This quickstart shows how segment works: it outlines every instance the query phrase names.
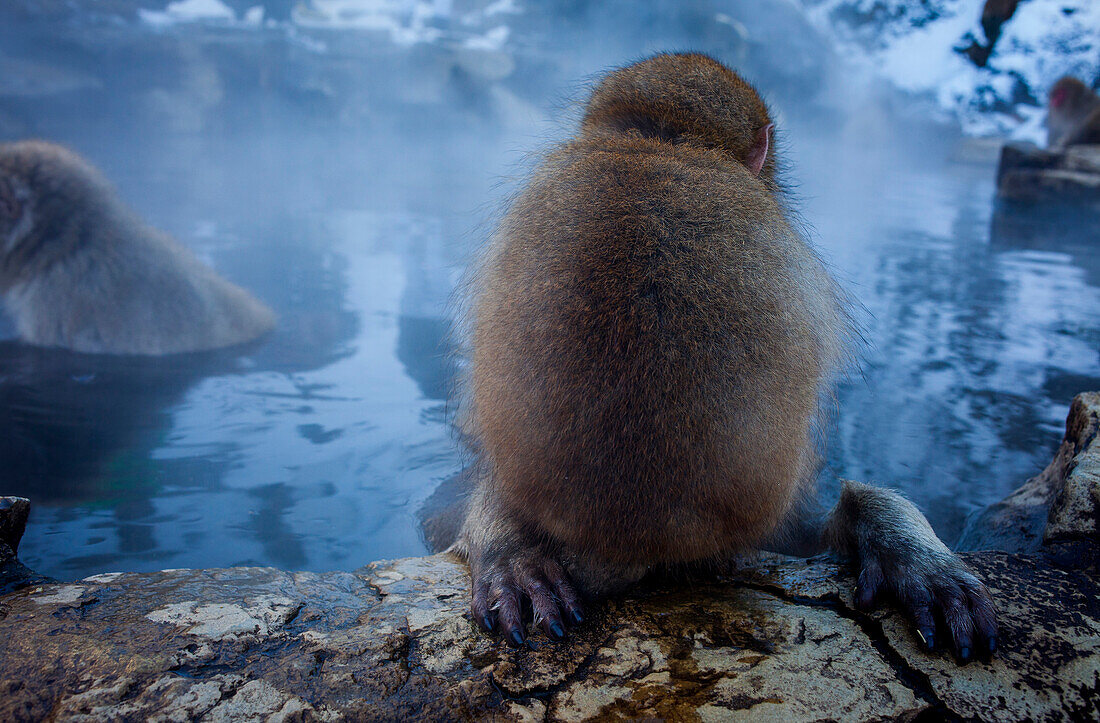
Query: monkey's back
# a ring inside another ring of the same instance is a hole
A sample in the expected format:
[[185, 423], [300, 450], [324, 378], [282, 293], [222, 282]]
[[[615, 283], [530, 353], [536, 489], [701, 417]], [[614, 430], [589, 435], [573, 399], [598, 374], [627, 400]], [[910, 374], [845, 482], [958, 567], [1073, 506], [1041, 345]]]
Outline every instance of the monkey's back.
[[634, 138], [577, 141], [551, 155], [505, 218], [481, 270], [481, 294], [474, 303], [471, 430], [493, 468], [492, 480], [505, 504], [525, 522], [578, 550], [620, 563], [690, 560], [755, 543], [775, 526], [814, 467], [810, 430], [821, 387], [836, 361], [843, 318], [833, 284], [807, 244], [790, 227], [771, 190], [742, 165], [716, 151]]
[[213, 349], [247, 342], [270, 330], [274, 324], [274, 313], [244, 290], [223, 279], [162, 232], [127, 217], [114, 228], [101, 228], [98, 236], [33, 277], [9, 289], [9, 306], [23, 340], [38, 345], [63, 347], [86, 353], [157, 355]]
[[23, 341], [91, 353], [158, 355], [206, 350], [240, 344], [256, 338], [274, 327], [274, 313], [244, 290], [222, 278], [167, 235], [146, 225], [118, 199], [108, 181], [87, 161], [66, 148], [48, 142], [32, 140], [0, 145], [0, 180], [8, 191], [9, 230], [13, 235], [0, 252], [0, 295]]

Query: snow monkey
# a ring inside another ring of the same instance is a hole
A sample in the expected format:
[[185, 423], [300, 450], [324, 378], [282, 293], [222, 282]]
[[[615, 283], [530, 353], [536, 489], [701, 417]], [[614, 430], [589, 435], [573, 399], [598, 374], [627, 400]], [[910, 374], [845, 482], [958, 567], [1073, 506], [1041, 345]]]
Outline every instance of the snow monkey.
[[[525, 642], [524, 602], [547, 634], [555, 639], [583, 619], [582, 601], [632, 584], [651, 569], [724, 559], [759, 544], [782, 523], [817, 471], [813, 421], [842, 357], [849, 323], [841, 293], [791, 219], [777, 183], [772, 117], [757, 91], [727, 67], [702, 54], [661, 54], [609, 73], [594, 87], [576, 136], [548, 153], [502, 221], [475, 276], [470, 312], [472, 355], [463, 425], [478, 456], [478, 479], [455, 550], [467, 558], [472, 574], [472, 617], [487, 631], [497, 630], [514, 646]], [[853, 559], [860, 569], [857, 599], [869, 606], [879, 593], [891, 593], [911, 614], [926, 645], [944, 638], [962, 660], [995, 648], [996, 619], [986, 587], [941, 543], [919, 511], [896, 493], [848, 482], [834, 511], [814, 527], [816, 539]]]
[[1066, 76], [1057, 81], [1051, 90], [1049, 98], [1047, 123], [1048, 133], [1048, 147], [1057, 149], [1079, 144], [1100, 144], [1100, 97], [1083, 82], [1074, 77]]
[[100, 173], [72, 151], [43, 141], [25, 141], [0, 145], [0, 294], [22, 340], [32, 345], [62, 347], [85, 353], [156, 355], [212, 349], [250, 341], [274, 327], [274, 313], [242, 289], [221, 278], [165, 234], [146, 225], [118, 200], [113, 189]]

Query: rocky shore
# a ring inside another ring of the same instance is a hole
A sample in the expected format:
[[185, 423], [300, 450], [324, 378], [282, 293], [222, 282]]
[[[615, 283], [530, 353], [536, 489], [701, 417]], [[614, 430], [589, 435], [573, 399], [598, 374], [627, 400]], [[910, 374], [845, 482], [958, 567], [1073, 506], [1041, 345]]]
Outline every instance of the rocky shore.
[[997, 177], [998, 197], [1009, 202], [1036, 204], [1072, 204], [1100, 212], [1100, 145], [1071, 146], [1063, 150], [1043, 149], [1029, 143], [1008, 143], [1002, 149]]
[[1100, 393], [1075, 398], [1062, 445], [1048, 469], [976, 519], [964, 536], [965, 558], [988, 583], [1000, 608], [1000, 645], [996, 659], [959, 666], [945, 653], [922, 653], [904, 618], [888, 605], [868, 615], [854, 608], [851, 575], [829, 560], [765, 556], [720, 579], [656, 581], [600, 606], [564, 644], [538, 637], [530, 649], [513, 650], [478, 633], [465, 615], [468, 579], [463, 564], [445, 554], [376, 563], [352, 573], [296, 573], [260, 568], [104, 574], [69, 583], [45, 582], [15, 568], [21, 503], [0, 504], [0, 570], [14, 590], [0, 596], [0, 720], [243, 720], [430, 719], [559, 720], [639, 718], [722, 720], [914, 719], [1059, 720], [1094, 716], [1100, 703], [1100, 584], [1096, 578], [1100, 495]]

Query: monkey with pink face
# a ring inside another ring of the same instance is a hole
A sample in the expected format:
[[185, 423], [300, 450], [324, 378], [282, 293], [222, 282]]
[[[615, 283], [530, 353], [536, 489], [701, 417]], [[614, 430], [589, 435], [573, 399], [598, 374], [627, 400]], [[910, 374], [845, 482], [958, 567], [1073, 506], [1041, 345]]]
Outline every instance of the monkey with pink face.
[[[661, 54], [607, 74], [591, 93], [577, 135], [548, 153], [498, 227], [476, 276], [471, 307], [472, 354], [463, 427], [477, 455], [476, 484], [455, 549], [470, 562], [473, 620], [517, 646], [527, 638], [525, 607], [552, 639], [583, 621], [585, 599], [620, 590], [654, 569], [727, 559], [762, 542], [785, 524], [816, 474], [814, 423], [843, 358], [850, 325], [841, 293], [793, 221], [777, 181], [773, 118], [759, 94], [736, 73], [703, 54]], [[996, 647], [996, 618], [989, 591], [938, 538], [915, 506], [894, 492], [849, 482], [827, 520], [810, 520], [810, 545], [846, 554], [859, 568], [857, 599], [863, 606], [888, 593], [906, 609], [929, 649], [941, 641], [963, 660]]]
[[40, 141], [0, 144], [0, 298], [21, 339], [29, 344], [103, 354], [156, 355], [207, 350], [235, 345], [255, 339], [274, 327], [274, 313], [241, 288], [225, 280], [165, 234], [146, 225], [119, 200], [107, 180], [80, 156], [58, 145]]
[[1048, 135], [1048, 148], [1061, 149], [1071, 145], [1100, 144], [1100, 96], [1083, 82], [1071, 76], [1065, 76], [1055, 83], [1049, 94], [1047, 123]]

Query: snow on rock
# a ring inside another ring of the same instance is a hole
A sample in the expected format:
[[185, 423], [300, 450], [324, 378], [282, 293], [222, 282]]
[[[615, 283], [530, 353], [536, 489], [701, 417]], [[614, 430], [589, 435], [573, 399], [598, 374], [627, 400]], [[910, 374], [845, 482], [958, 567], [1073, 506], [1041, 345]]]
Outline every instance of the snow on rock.
[[[298, 30], [353, 31], [377, 32], [385, 35], [395, 44], [405, 46], [455, 39], [466, 48], [499, 50], [508, 38], [507, 15], [523, 12], [515, 0], [487, 0], [462, 11], [455, 10], [452, 0], [300, 0], [295, 5], [285, 28], [291, 34]], [[258, 4], [243, 11], [239, 17], [220, 0], [175, 0], [161, 10], [140, 9], [139, 16], [144, 23], [158, 29], [184, 24], [213, 24], [243, 29], [279, 26], [274, 20], [266, 19], [263, 6]]]
[[960, 52], [974, 38], [986, 42], [979, 21], [984, 0], [927, 0], [917, 3], [907, 0], [799, 0], [814, 26], [834, 40], [842, 55], [882, 76], [903, 90], [930, 98], [945, 115], [956, 117], [966, 132], [975, 135], [1004, 135], [1041, 142], [1046, 92], [1060, 76], [1070, 74], [1092, 83], [1100, 79], [1100, 3], [1095, 0], [1022, 0], [1014, 17], [1004, 27], [986, 68], [978, 68]]
[[294, 22], [303, 27], [315, 27], [337, 29], [356, 29], [382, 31], [387, 32], [395, 43], [410, 45], [419, 42], [430, 42], [438, 39], [442, 34], [437, 22], [450, 16], [452, 5], [451, 0], [313, 0], [295, 7], [293, 16]]
[[462, 12], [455, 9], [452, 0], [309, 0], [298, 5], [293, 12], [293, 22], [302, 28], [353, 29], [380, 31], [386, 33], [395, 44], [409, 45], [457, 38], [466, 48], [499, 50], [509, 36], [509, 29], [502, 16], [522, 12], [514, 0], [492, 0], [486, 3], [475, 3], [473, 8]]
[[233, 22], [237, 19], [235, 13], [220, 0], [178, 0], [168, 4], [163, 11], [140, 9], [139, 14], [140, 18], [149, 25], [160, 27], [189, 22]]

